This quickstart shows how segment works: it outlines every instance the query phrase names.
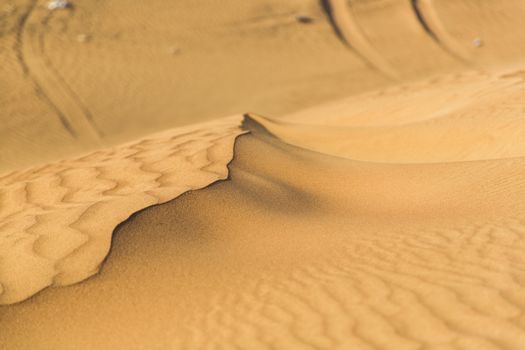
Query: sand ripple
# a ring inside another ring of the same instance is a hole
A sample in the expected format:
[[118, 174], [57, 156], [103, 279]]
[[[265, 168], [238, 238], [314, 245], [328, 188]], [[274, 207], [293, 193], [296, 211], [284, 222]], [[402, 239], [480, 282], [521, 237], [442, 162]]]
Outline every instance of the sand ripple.
[[99, 274], [88, 280], [65, 288], [51, 288], [20, 304], [0, 307], [0, 342], [10, 348], [57, 349], [218, 349], [434, 349], [521, 349], [525, 346], [525, 274], [523, 254], [525, 247], [524, 158], [428, 164], [382, 164], [338, 158], [288, 145], [266, 131], [263, 126], [248, 118], [244, 124], [252, 133], [237, 138], [229, 179], [183, 195], [173, 201], [139, 212], [114, 231], [112, 251]]
[[115, 227], [135, 212], [146, 207], [168, 201], [189, 190], [199, 189], [227, 176], [227, 164], [233, 156], [233, 144], [235, 137], [243, 132], [239, 127], [241, 117], [233, 117], [206, 124], [171, 130], [124, 145], [94, 152], [78, 158], [7, 174], [0, 178], [0, 303], [7, 304], [24, 300], [47, 286], [69, 285], [85, 279], [97, 272], [110, 247], [111, 235]]

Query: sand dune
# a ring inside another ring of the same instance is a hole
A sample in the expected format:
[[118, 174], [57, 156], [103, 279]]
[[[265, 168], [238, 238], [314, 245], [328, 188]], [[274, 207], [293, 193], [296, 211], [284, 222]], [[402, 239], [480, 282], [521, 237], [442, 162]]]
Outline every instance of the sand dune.
[[241, 117], [235, 117], [199, 125], [169, 131], [114, 148], [100, 150], [78, 158], [7, 174], [0, 178], [0, 190], [2, 202], [2, 211], [0, 217], [0, 304], [7, 304], [21, 301], [48, 286], [64, 286], [81, 281], [96, 273], [110, 249], [111, 237], [114, 228], [138, 210], [170, 200], [187, 191], [202, 188], [213, 182], [227, 177], [226, 165], [232, 158], [233, 140], [243, 131], [239, 128]]
[[340, 101], [298, 112], [286, 119], [277, 120], [252, 114], [253, 118], [263, 123], [267, 129], [284, 141], [308, 149], [356, 160], [395, 163], [428, 163], [505, 158], [525, 156], [525, 117], [523, 113], [525, 86], [521, 69], [504, 73], [466, 74], [462, 76], [444, 77], [443, 82], [423, 81], [406, 84], [396, 89], [356, 96]]
[[[334, 158], [285, 145], [249, 120], [245, 125], [253, 132], [238, 139], [229, 180], [182, 196], [176, 200], [138, 213], [115, 232], [112, 253], [98, 276], [68, 288], [49, 289], [17, 306], [0, 309], [1, 342], [11, 348], [221, 348], [253, 348], [462, 349], [521, 349], [525, 344], [522, 311], [525, 306], [523, 283], [523, 209], [525, 159], [408, 165], [376, 164]], [[46, 319], [45, 323], [33, 323], [38, 319]]]
[[0, 5], [0, 279], [0, 349], [476, 349], [525, 349], [525, 130], [524, 5], [523, 1], [431, 0], [303, 0], [97, 1], [72, 1], [67, 9], [50, 10], [45, 0], [12, 0]]

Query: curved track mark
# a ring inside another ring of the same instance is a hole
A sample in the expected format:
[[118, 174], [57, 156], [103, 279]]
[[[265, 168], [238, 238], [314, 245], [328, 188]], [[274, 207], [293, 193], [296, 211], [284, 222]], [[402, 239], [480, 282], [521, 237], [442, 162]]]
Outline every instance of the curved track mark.
[[[27, 13], [19, 19], [16, 49], [19, 62], [24, 72], [34, 85], [37, 96], [46, 102], [57, 115], [66, 131], [76, 138], [91, 143], [100, 144], [101, 135], [92, 120], [90, 113], [83, 106], [76, 95], [56, 72], [45, 55], [43, 41], [45, 33], [44, 28], [50, 17], [52, 12], [40, 8], [37, 0], [31, 4]], [[39, 30], [26, 30], [29, 24], [40, 26]]]
[[464, 63], [470, 61], [470, 55], [457, 41], [450, 36], [435, 10], [432, 0], [410, 0], [415, 14], [419, 22], [429, 36], [445, 51], [458, 60]]
[[399, 75], [396, 71], [370, 43], [363, 33], [356, 22], [348, 5], [346, 0], [322, 0], [322, 5], [328, 16], [330, 21], [334, 27], [336, 33], [347, 45], [351, 47], [369, 64], [391, 79], [398, 79]]

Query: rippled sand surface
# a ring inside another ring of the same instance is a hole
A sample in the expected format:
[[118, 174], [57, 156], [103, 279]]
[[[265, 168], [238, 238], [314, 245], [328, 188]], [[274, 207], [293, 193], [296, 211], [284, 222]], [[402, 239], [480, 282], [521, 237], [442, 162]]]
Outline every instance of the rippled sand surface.
[[115, 0], [104, 2], [71, 2], [70, 8], [50, 11], [44, 1], [11, 1], [1, 11], [0, 55], [9, 68], [0, 67], [4, 79], [0, 81], [0, 148], [0, 332], [0, 349], [521, 349], [525, 344], [525, 90], [523, 15], [525, 7], [519, 0], [488, 2], [469, 0], [249, 1], [149, 2], [148, 6]]
[[204, 187], [213, 182], [227, 177], [226, 165], [232, 158], [234, 138], [243, 132], [240, 127], [242, 118], [238, 116], [200, 125], [172, 130], [117, 147], [101, 150], [80, 157], [22, 171], [15, 171], [0, 179], [0, 184], [5, 206], [0, 217], [1, 256], [3, 268], [0, 274], [0, 304], [22, 301], [45, 287], [67, 285], [81, 281], [97, 272], [109, 250], [113, 229], [137, 210], [170, 200], [187, 191]]

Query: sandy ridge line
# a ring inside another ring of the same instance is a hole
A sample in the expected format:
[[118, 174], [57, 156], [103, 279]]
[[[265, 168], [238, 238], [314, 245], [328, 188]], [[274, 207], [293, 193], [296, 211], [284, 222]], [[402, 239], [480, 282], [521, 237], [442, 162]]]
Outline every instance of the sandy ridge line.
[[171, 200], [185, 192], [202, 188], [218, 180], [226, 179], [228, 175], [227, 165], [233, 157], [233, 147], [236, 137], [246, 132], [239, 128], [243, 117], [235, 116], [203, 124], [170, 130], [120, 146], [97, 151], [79, 158], [68, 160], [9, 174], [0, 179], [0, 304], [10, 304], [22, 301], [49, 286], [62, 286], [77, 283], [97, 273], [110, 248], [112, 233], [116, 226], [141, 209]]
[[352, 13], [345, 0], [326, 0], [324, 4], [325, 9], [336, 32], [341, 39], [349, 46], [367, 63], [378, 70], [390, 79], [398, 80], [400, 78], [398, 73], [370, 43], [353, 17]]
[[[368, 64], [382, 73], [387, 77], [394, 80], [401, 80], [400, 71], [394, 67], [367, 37], [359, 23], [352, 7], [352, 4], [345, 0], [322, 0], [323, 7], [335, 32], [341, 40], [352, 49]], [[435, 10], [434, 5], [430, 0], [410, 0], [410, 15], [417, 19], [417, 22], [432, 41], [436, 43], [444, 52], [455, 60], [463, 64], [467, 63], [471, 60], [468, 52], [453, 38], [448, 33]]]

